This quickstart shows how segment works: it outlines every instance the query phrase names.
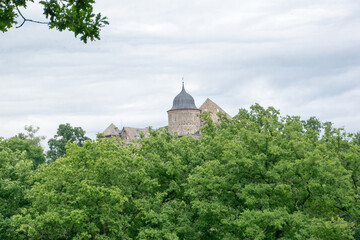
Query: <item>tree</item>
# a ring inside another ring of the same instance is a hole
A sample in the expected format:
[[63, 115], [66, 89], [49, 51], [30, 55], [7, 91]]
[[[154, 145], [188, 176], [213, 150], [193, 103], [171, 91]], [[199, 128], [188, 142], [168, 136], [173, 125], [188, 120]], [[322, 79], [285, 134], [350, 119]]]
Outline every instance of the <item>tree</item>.
[[233, 120], [224, 120], [211, 132], [211, 139], [207, 134], [201, 139], [206, 142], [203, 156], [209, 156], [204, 163], [196, 168], [188, 178], [189, 183], [187, 193], [191, 200], [194, 216], [193, 224], [198, 230], [198, 239], [328, 239], [352, 239], [353, 224], [359, 224], [352, 209], [357, 200], [348, 170], [342, 164], [342, 160], [336, 155], [334, 146], [328, 148], [326, 142], [318, 139], [315, 131], [305, 131], [303, 124], [299, 117], [293, 116], [281, 117], [278, 111], [272, 108], [265, 109], [258, 105], [253, 105], [250, 112], [243, 109]]
[[177, 137], [172, 135], [165, 129], [150, 131], [150, 138], [142, 137], [137, 143], [126, 145], [117, 144], [114, 139], [100, 138], [96, 141], [87, 141], [81, 146], [77, 143], [68, 143], [66, 154], [53, 163], [41, 166], [33, 177], [34, 183], [26, 193], [26, 200], [31, 203], [22, 211], [11, 218], [19, 237], [25, 239], [213, 239], [360, 239], [360, 189], [360, 148], [355, 137], [333, 127], [330, 123], [306, 125], [298, 116], [281, 116], [279, 111], [271, 107], [266, 109], [255, 103], [249, 110], [241, 109], [235, 118], [229, 119], [223, 116], [219, 123], [212, 122], [207, 113], [202, 115], [205, 124], [201, 130], [201, 139], [197, 140], [190, 136]]
[[306, 121], [302, 121], [305, 129], [308, 131], [320, 132], [322, 127], [322, 122], [321, 124], [320, 120], [313, 116], [311, 117], [307, 120]]
[[44, 136], [38, 136], [36, 135], [37, 133], [40, 129], [39, 127], [35, 127], [31, 125], [27, 126], [27, 124], [24, 128], [26, 132], [27, 133], [19, 133], [16, 137], [20, 139], [27, 140], [29, 141], [34, 145], [40, 146], [41, 142], [42, 141], [46, 139], [46, 137]]
[[68, 142], [75, 142], [80, 146], [82, 146], [86, 140], [90, 139], [89, 138], [85, 136], [85, 131], [80, 127], [74, 127], [74, 128], [68, 123], [64, 124], [60, 124], [57, 130], [57, 134], [53, 138], [48, 141], [49, 149], [47, 152], [47, 156], [49, 160], [50, 161], [54, 161], [58, 158], [62, 156], [66, 153], [66, 147], [65, 147]]
[[354, 142], [356, 142], [358, 146], [359, 144], [360, 146], [360, 132], [358, 132], [354, 134]]
[[25, 152], [17, 150], [11, 150], [8, 146], [12, 144], [7, 140], [0, 138], [0, 239], [14, 239], [16, 235], [15, 229], [12, 224], [11, 217], [20, 213], [21, 208], [27, 206], [28, 202], [24, 197], [25, 192], [30, 186], [30, 178], [32, 174], [32, 169], [33, 165], [31, 160], [27, 158]]
[[41, 141], [45, 139], [45, 137], [36, 135], [40, 127], [36, 127], [29, 125], [31, 126], [25, 126], [26, 133], [20, 133], [14, 137], [10, 138], [3, 142], [3, 146], [5, 146], [13, 151], [25, 152], [27, 159], [31, 160], [33, 164], [33, 169], [35, 169], [41, 164], [45, 163], [45, 158], [44, 151], [41, 145]]
[[129, 239], [129, 233], [136, 229], [136, 221], [138, 216], [144, 207], [144, 202], [147, 195], [157, 185], [156, 181], [149, 179], [145, 170], [150, 163], [133, 153], [131, 147], [123, 147], [116, 144], [112, 141], [100, 140], [96, 142], [86, 141], [82, 148], [75, 143], [69, 143], [67, 154], [53, 163], [39, 169], [34, 177], [35, 183], [27, 196], [32, 205], [27, 210], [13, 218], [13, 224], [18, 227], [19, 238], [25, 239]]
[[33, 0], [5, 0], [0, 2], [0, 31], [5, 32], [11, 28], [18, 24], [17, 18], [21, 16], [22, 22], [17, 28], [21, 27], [27, 22], [32, 22], [46, 24], [52, 29], [54, 28], [60, 31], [67, 30], [74, 32], [76, 38], [79, 34], [81, 40], [86, 43], [89, 40], [93, 41], [96, 39], [100, 39], [100, 29], [108, 24], [106, 17], [102, 17], [100, 13], [94, 13], [93, 8], [94, 0], [49, 0], [42, 0], [38, 3], [43, 6], [43, 13], [50, 22], [42, 22], [33, 20], [26, 18], [20, 10], [22, 8], [26, 8], [28, 4], [34, 2]]

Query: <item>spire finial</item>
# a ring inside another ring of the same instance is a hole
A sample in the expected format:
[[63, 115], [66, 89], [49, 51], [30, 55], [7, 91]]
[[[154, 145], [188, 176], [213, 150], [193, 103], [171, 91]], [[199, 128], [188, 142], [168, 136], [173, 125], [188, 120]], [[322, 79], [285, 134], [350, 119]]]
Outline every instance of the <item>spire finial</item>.
[[184, 91], [184, 77], [182, 77], [182, 88]]

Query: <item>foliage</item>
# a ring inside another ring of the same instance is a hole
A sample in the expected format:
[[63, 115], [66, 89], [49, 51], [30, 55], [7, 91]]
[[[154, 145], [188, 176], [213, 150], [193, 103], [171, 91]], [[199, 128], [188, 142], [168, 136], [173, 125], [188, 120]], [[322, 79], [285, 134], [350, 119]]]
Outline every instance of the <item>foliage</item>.
[[242, 108], [236, 117], [229, 119], [222, 115], [220, 123], [213, 123], [206, 112], [203, 116], [202, 138], [197, 140], [190, 136], [179, 138], [162, 129], [150, 132], [150, 138], [142, 137], [137, 144], [121, 145], [112, 140], [100, 139], [96, 141], [86, 141], [82, 147], [75, 143], [68, 143], [66, 154], [49, 165], [42, 165], [33, 178], [34, 184], [25, 197], [31, 204], [11, 219], [19, 238], [40, 239], [258, 239], [359, 239], [359, 219], [360, 149], [356, 136], [335, 128], [329, 123], [320, 124], [315, 117], [303, 122], [298, 116], [280, 116], [280, 112], [270, 106], [267, 110], [257, 104], [248, 111]]
[[15, 150], [14, 151], [7, 147], [9, 144], [8, 140], [0, 139], [0, 239], [12, 239], [15, 234], [15, 230], [11, 223], [11, 217], [19, 212], [20, 208], [25, 207], [28, 203], [24, 196], [25, 189], [29, 188], [29, 178], [31, 174], [33, 165], [31, 160], [27, 158], [26, 152]]
[[46, 139], [46, 137], [44, 136], [37, 136], [37, 132], [38, 132], [40, 128], [39, 127], [35, 127], [31, 125], [27, 126], [24, 127], [26, 133], [19, 133], [16, 137], [23, 140], [28, 140], [33, 145], [40, 146], [41, 142], [42, 141]]
[[[42, 0], [38, 3], [43, 6], [43, 13], [49, 21], [48, 24], [49, 28], [54, 28], [60, 31], [67, 30], [74, 32], [75, 36], [81, 35], [80, 39], [85, 43], [89, 40], [93, 41], [96, 39], [100, 39], [100, 29], [108, 24], [106, 17], [102, 17], [100, 13], [94, 13], [93, 6], [96, 2], [93, 0], [49, 0]], [[20, 8], [26, 9], [29, 3], [33, 3], [33, 0], [4, 0], [0, 2], [0, 31], [5, 32], [19, 23], [17, 21], [18, 16], [22, 18], [21, 26], [27, 21], [39, 23], [44, 23], [25, 18], [23, 14], [20, 12]]]
[[119, 239], [128, 237], [126, 229], [129, 228], [143, 207], [140, 196], [145, 195], [157, 184], [147, 176], [143, 168], [150, 163], [133, 153], [131, 148], [119, 146], [110, 141], [99, 140], [98, 142], [86, 141], [83, 147], [79, 147], [76, 143], [68, 144], [67, 154], [51, 164], [40, 168], [34, 178], [36, 183], [27, 196], [32, 203], [31, 208], [24, 209], [23, 216], [18, 216], [13, 219], [21, 223], [19, 227], [20, 239], [28, 236], [32, 239]]
[[86, 140], [90, 139], [84, 135], [87, 133], [80, 127], [74, 127], [74, 128], [68, 123], [64, 124], [60, 124], [57, 130], [57, 134], [53, 138], [48, 141], [49, 149], [47, 152], [47, 156], [49, 160], [50, 161], [54, 161], [58, 158], [64, 155], [66, 151], [65, 147], [68, 141], [72, 142], [76, 142], [79, 146], [82, 146]]
[[45, 137], [43, 136], [38, 136], [36, 135], [39, 129], [39, 127], [34, 127], [30, 125], [31, 126], [25, 126], [26, 133], [20, 133], [14, 137], [10, 138], [3, 142], [3, 146], [5, 146], [11, 150], [15, 152], [16, 151], [25, 152], [27, 158], [33, 161], [33, 169], [35, 169], [41, 164], [45, 163], [45, 157], [43, 149], [40, 144], [43, 139], [44, 141]]

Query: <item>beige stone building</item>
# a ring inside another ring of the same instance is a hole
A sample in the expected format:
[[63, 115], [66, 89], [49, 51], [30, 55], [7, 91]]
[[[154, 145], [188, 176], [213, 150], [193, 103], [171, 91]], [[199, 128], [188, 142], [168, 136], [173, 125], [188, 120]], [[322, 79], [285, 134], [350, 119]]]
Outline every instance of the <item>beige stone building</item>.
[[147, 128], [140, 128], [124, 127], [120, 130], [112, 123], [104, 130], [103, 134], [104, 134], [106, 138], [119, 138], [124, 141], [126, 142], [130, 142], [132, 141], [140, 138], [141, 134], [144, 134], [144, 136], [148, 136], [149, 134], [149, 129]]
[[103, 135], [104, 133], [105, 137], [110, 138], [114, 136], [120, 136], [121, 131], [112, 123], [104, 130]]
[[168, 115], [168, 131], [172, 134], [178, 133], [176, 134], [179, 136], [190, 134], [194, 134], [199, 132], [200, 126], [200, 119], [198, 115], [201, 113], [201, 110], [196, 107], [195, 102], [192, 96], [186, 92], [183, 84], [181, 92], [175, 97], [173, 101], [173, 105], [171, 109], [167, 111]]
[[120, 138], [126, 142], [130, 142], [133, 140], [135, 140], [140, 139], [141, 133], [146, 137], [149, 135], [149, 129], [147, 128], [137, 128], [127, 127], [123, 127], [123, 128], [120, 134]]
[[[168, 115], [168, 131], [172, 134], [176, 134], [179, 136], [189, 135], [200, 136], [201, 121], [198, 115], [203, 112], [207, 111], [211, 112], [210, 118], [215, 122], [219, 122], [219, 118], [217, 115], [218, 111], [224, 114], [229, 118], [232, 117], [224, 111], [224, 110], [211, 100], [208, 97], [205, 101], [199, 108], [196, 107], [194, 99], [190, 94], [185, 91], [184, 83], [183, 83], [181, 92], [174, 98], [172, 108], [167, 111]], [[114, 124], [110, 124], [110, 126], [103, 132], [105, 137], [109, 138], [114, 137], [118, 137], [126, 142], [130, 142], [140, 138], [140, 134], [143, 133], [145, 136], [149, 136], [149, 132], [148, 128], [138, 128], [124, 127], [120, 131]]]
[[173, 134], [177, 133], [178, 136], [189, 135], [200, 134], [200, 129], [202, 124], [200, 119], [198, 115], [205, 111], [209, 111], [211, 119], [215, 122], [219, 122], [219, 117], [216, 113], [220, 112], [224, 114], [229, 118], [232, 117], [224, 111], [224, 110], [211, 100], [208, 97], [199, 109], [196, 107], [195, 102], [192, 96], [186, 92], [183, 84], [182, 89], [180, 93], [174, 98], [172, 108], [168, 112], [168, 128], [169, 132]]
[[219, 117], [218, 117], [217, 113], [220, 113], [219, 112], [224, 114], [228, 117], [227, 118], [231, 119], [231, 116], [224, 111], [224, 110], [211, 100], [208, 98], [207, 98], [204, 103], [200, 106], [201, 113], [202, 113], [206, 111], [212, 112], [210, 116], [213, 122], [217, 122], [219, 121]]

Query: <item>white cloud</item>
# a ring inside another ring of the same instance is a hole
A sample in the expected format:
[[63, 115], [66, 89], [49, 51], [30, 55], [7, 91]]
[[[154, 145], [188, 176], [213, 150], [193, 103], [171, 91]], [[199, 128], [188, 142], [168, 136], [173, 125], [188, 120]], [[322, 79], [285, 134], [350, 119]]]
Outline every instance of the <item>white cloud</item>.
[[[283, 114], [301, 115], [305, 118], [315, 115], [324, 121], [329, 120], [352, 131], [359, 131], [358, 123], [360, 119], [358, 112], [360, 81], [360, 33], [358, 29], [360, 18], [360, 2], [356, 0], [299, 1], [279, 0], [244, 1], [226, 0], [221, 2], [212, 0], [184, 1], [146, 0], [134, 1], [126, 0], [120, 1], [98, 1], [95, 8], [109, 17], [110, 25], [103, 29], [101, 41], [84, 45], [70, 33], [48, 30], [46, 26], [27, 23], [0, 36], [0, 136], [9, 137], [21, 131], [24, 125], [34, 124], [40, 126], [42, 134], [50, 137], [54, 135], [59, 124], [68, 122], [74, 126], [81, 126], [93, 136], [111, 124], [141, 127], [151, 125], [158, 128], [167, 124], [166, 111], [171, 108], [172, 100], [181, 89], [181, 78], [185, 77], [186, 90], [194, 96], [198, 107], [208, 96], [233, 116], [242, 107], [248, 107], [255, 102], [280, 109]], [[42, 10], [34, 6], [24, 13], [38, 20]]]

